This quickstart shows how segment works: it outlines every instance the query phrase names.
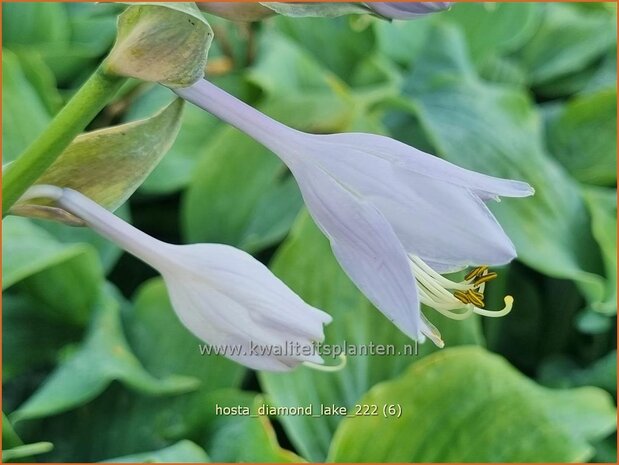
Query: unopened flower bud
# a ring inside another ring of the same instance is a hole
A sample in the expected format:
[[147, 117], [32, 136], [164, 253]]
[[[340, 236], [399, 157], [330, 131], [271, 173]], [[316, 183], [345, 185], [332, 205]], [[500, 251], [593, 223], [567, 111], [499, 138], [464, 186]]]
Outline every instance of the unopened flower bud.
[[131, 6], [119, 16], [117, 38], [113, 48], [105, 62], [106, 72], [136, 78], [147, 81], [158, 82], [171, 87], [190, 85], [203, 77], [208, 51], [213, 35], [212, 31], [208, 23], [194, 4], [177, 3], [156, 5], [150, 4]]

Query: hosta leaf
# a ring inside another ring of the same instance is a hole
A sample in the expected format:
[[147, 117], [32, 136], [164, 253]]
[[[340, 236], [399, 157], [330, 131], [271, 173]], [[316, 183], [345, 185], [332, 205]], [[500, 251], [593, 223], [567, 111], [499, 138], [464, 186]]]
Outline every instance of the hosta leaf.
[[[375, 386], [360, 400], [360, 404], [377, 405], [380, 413], [376, 416], [355, 417], [344, 420], [338, 429], [328, 459], [337, 462], [501, 462], [562, 462], [585, 461], [593, 456], [592, 441], [601, 439], [614, 430], [616, 425], [615, 410], [611, 397], [602, 390], [591, 387], [560, 391], [543, 388], [520, 374], [503, 359], [480, 348], [464, 347], [441, 351], [413, 365], [399, 378]], [[382, 415], [384, 405], [394, 405], [401, 414]], [[380, 441], [375, 441], [376, 431], [380, 431]], [[519, 439], [510, 442], [509, 437]]]
[[463, 3], [455, 6], [438, 16], [437, 20], [444, 21], [451, 21], [458, 25], [464, 33], [473, 62], [477, 64], [483, 64], [490, 56], [502, 56], [519, 49], [533, 36], [539, 26], [543, 10], [543, 5], [532, 3]]
[[9, 163], [17, 157], [21, 151], [25, 149], [36, 136], [44, 130], [51, 118], [41, 98], [23, 73], [17, 56], [4, 47], [2, 55], [2, 69], [3, 81], [2, 104], [3, 123], [2, 132], [2, 160], [3, 164]]
[[7, 217], [3, 222], [3, 289], [8, 288], [17, 282], [47, 268], [84, 253], [88, 246], [84, 245], [70, 245], [60, 243], [49, 233], [36, 225], [31, 221], [23, 218]]
[[26, 47], [28, 48], [20, 48], [15, 55], [19, 59], [19, 63], [24, 75], [39, 97], [50, 115], [54, 115], [63, 105], [63, 99], [60, 92], [57, 87], [57, 83], [54, 75], [51, 69], [44, 61], [41, 54], [34, 48]]
[[551, 121], [548, 130], [548, 143], [550, 152], [562, 163], [574, 178], [584, 183], [603, 185], [612, 185], [616, 184], [617, 124], [617, 90], [611, 88], [577, 97], [569, 101], [556, 118]]
[[607, 51], [616, 39], [616, 18], [607, 12], [595, 12], [585, 13], [579, 10], [572, 5], [564, 3], [548, 4], [544, 5], [545, 12], [542, 24], [532, 39], [522, 49], [520, 54], [522, 63], [528, 71], [530, 82], [534, 85], [546, 84], [553, 80], [584, 69]]
[[[213, 392], [205, 403], [205, 407], [196, 420], [192, 433], [192, 437], [199, 438], [200, 443], [204, 443], [205, 447], [213, 461], [229, 463], [282, 463], [303, 462], [301, 458], [280, 446], [267, 416], [259, 414], [259, 408], [267, 403], [263, 396], [248, 392], [230, 389]], [[227, 408], [248, 409], [250, 415], [240, 414], [227, 415], [223, 413]], [[244, 447], [238, 447], [239, 443], [243, 443]], [[217, 408], [223, 409], [218, 413]]]
[[[272, 20], [277, 23], [277, 29], [291, 39], [298, 48], [298, 53], [313, 59], [327, 76], [332, 73], [345, 81], [350, 83], [350, 77], [354, 75], [359, 64], [376, 49], [376, 37], [370, 25], [371, 21], [363, 21], [369, 18], [361, 18], [360, 27], [354, 27], [355, 20], [360, 18], [337, 18], [333, 19], [323, 18], [293, 18], [279, 17]], [[336, 4], [323, 3], [322, 5], [332, 7]]]
[[257, 251], [277, 242], [286, 236], [303, 205], [303, 201], [295, 180], [290, 175], [284, 181], [269, 188], [261, 198], [255, 208], [239, 242], [239, 247], [249, 251]]
[[582, 368], [572, 360], [563, 356], [553, 358], [544, 363], [541, 367], [539, 375], [540, 382], [550, 387], [564, 388], [589, 385], [599, 387], [613, 394], [617, 393], [617, 352], [614, 350], [585, 368]]
[[[77, 327], [70, 322], [59, 318], [50, 316], [51, 310], [41, 310], [42, 304], [33, 298], [25, 295], [10, 293], [4, 293], [3, 298], [3, 325], [4, 331], [2, 341], [3, 358], [2, 375], [5, 383], [30, 370], [43, 368], [55, 362], [59, 352], [65, 345], [77, 341], [81, 335], [83, 327]], [[42, 327], [46, 328], [45, 332], [40, 331]]]
[[34, 45], [43, 44], [64, 45], [70, 40], [69, 18], [64, 5], [60, 3], [47, 3], [43, 5], [36, 5], [32, 3], [13, 3], [3, 8], [2, 22], [3, 28], [3, 44], [8, 45]]
[[584, 190], [585, 197], [591, 216], [592, 233], [601, 249], [606, 271], [607, 284], [605, 296], [597, 302], [591, 304], [592, 309], [611, 315], [616, 314], [617, 308], [617, 212], [616, 189], [602, 189], [590, 188]]
[[103, 461], [103, 462], [114, 463], [206, 463], [210, 462], [209, 458], [202, 448], [192, 442], [187, 440], [183, 440], [173, 445], [156, 451], [140, 453], [116, 458]]
[[[189, 242], [221, 242], [237, 246], [241, 245], [253, 250], [269, 245], [285, 235], [301, 204], [300, 195], [295, 185], [286, 180], [286, 170], [283, 164], [265, 148], [232, 128], [228, 128], [217, 136], [205, 150], [204, 156], [195, 170], [194, 177], [184, 199], [183, 210], [185, 235]], [[261, 216], [268, 210], [269, 218], [278, 218], [277, 222], [265, 225]], [[283, 199], [277, 196], [285, 191], [289, 198]]]
[[[41, 314], [58, 321], [76, 325], [84, 325], [89, 319], [93, 305], [103, 280], [101, 264], [93, 247], [86, 243], [68, 244], [61, 243], [46, 231], [24, 218], [8, 217], [3, 220], [3, 285], [5, 289], [18, 283], [20, 290], [28, 292], [30, 296], [35, 298]], [[73, 286], [76, 281], [80, 282], [80, 287]]]
[[[437, 18], [434, 14], [411, 21], [397, 21], [393, 22], [381, 21], [374, 21], [372, 25], [376, 34], [377, 47], [381, 54], [388, 57], [400, 64], [407, 67], [414, 63], [417, 57], [424, 47], [427, 35], [430, 29], [432, 22]], [[443, 16], [447, 13], [443, 13], [439, 16]]]
[[122, 333], [119, 304], [108, 288], [102, 295], [87, 337], [81, 348], [57, 368], [39, 390], [12, 414], [13, 419], [23, 420], [53, 415], [87, 403], [102, 392], [113, 380], [119, 380], [131, 388], [149, 395], [159, 395], [184, 392], [195, 389], [198, 384], [198, 379], [172, 375], [163, 379], [157, 379], [145, 370], [128, 346]]

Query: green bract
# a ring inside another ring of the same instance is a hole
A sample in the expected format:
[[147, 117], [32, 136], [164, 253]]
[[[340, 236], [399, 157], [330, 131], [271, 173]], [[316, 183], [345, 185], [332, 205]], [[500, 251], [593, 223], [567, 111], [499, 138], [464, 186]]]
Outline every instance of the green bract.
[[173, 87], [183, 87], [192, 84], [203, 76], [207, 55], [213, 35], [211, 28], [194, 3], [151, 3], [130, 6], [119, 18], [117, 39], [106, 61], [106, 70], [111, 73], [159, 83]]
[[[50, 184], [62, 187], [70, 187], [83, 193], [110, 210], [116, 210], [142, 184], [171, 146], [179, 130], [183, 106], [182, 100], [178, 99], [153, 117], [80, 135], [74, 141], [35, 184]], [[70, 224], [81, 224], [80, 220], [61, 209], [50, 206], [44, 201], [37, 203], [29, 201], [16, 204], [11, 211], [23, 216], [52, 219]]]

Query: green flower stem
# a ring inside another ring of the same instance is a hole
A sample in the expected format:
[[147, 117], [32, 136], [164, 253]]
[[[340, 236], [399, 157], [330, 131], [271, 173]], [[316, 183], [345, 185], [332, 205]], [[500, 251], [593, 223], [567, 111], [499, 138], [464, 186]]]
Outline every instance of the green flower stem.
[[10, 208], [19, 198], [47, 169], [73, 140], [77, 135], [81, 133], [117, 92], [127, 78], [107, 74], [101, 65], [55, 117], [41, 135], [25, 149], [17, 159], [7, 167], [3, 174], [2, 203], [3, 217], [7, 214]]

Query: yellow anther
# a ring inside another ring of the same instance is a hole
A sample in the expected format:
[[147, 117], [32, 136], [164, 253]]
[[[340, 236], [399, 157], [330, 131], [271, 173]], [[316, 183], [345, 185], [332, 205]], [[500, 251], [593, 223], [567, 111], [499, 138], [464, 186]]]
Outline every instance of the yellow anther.
[[467, 296], [470, 302], [478, 307], [479, 307], [483, 308], [485, 305], [483, 301], [483, 295], [479, 293], [477, 293], [471, 290], [467, 291]]
[[453, 296], [461, 302], [465, 304], [471, 303], [471, 301], [469, 299], [469, 295], [466, 293], [456, 290], [458, 291], [454, 291]]
[[489, 269], [488, 268], [487, 266], [478, 266], [472, 270], [466, 275], [464, 279], [468, 281], [482, 274]]
[[483, 275], [479, 277], [474, 281], [473, 285], [476, 287], [480, 286], [481, 284], [485, 283], [494, 279], [498, 276], [498, 274], [494, 272], [490, 272], [488, 273]]

